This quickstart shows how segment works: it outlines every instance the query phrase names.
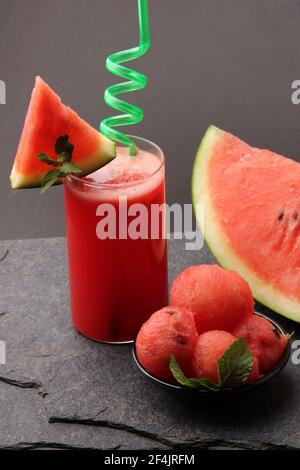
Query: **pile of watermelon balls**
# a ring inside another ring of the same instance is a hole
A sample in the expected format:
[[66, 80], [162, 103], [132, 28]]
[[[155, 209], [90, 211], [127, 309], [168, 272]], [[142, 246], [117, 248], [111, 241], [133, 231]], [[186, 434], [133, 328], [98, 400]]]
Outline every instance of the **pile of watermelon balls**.
[[170, 358], [175, 358], [185, 376], [191, 378], [205, 378], [218, 385], [219, 376], [218, 362], [227, 349], [240, 338], [244, 339], [248, 351], [252, 357], [249, 374], [243, 383], [254, 382], [274, 368], [282, 356], [289, 339], [289, 335], [282, 335], [272, 323], [254, 313], [254, 301], [248, 283], [236, 272], [224, 269], [216, 265], [201, 265], [188, 267], [175, 279], [171, 288], [170, 299], [170, 305], [154, 313], [142, 326], [136, 340], [136, 355], [141, 365], [152, 375], [164, 381], [172, 384], [176, 383], [174, 376], [170, 368]]

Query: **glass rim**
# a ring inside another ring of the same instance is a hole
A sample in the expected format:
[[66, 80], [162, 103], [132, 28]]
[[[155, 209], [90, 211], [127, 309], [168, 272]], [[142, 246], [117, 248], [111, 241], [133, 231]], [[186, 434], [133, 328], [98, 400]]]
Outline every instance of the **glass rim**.
[[[128, 135], [133, 141], [142, 141], [146, 143], [155, 148], [159, 155], [161, 160], [159, 166], [151, 173], [147, 175], [143, 178], [135, 181], [129, 182], [114, 183], [104, 182], [95, 182], [85, 181], [79, 176], [73, 173], [67, 175], [66, 179], [72, 182], [76, 182], [81, 184], [87, 186], [95, 188], [116, 189], [131, 187], [141, 184], [155, 176], [161, 169], [165, 163], [165, 159], [163, 150], [155, 143], [147, 139], [138, 136]], [[118, 144], [115, 144], [126, 148], [126, 145]], [[129, 158], [135, 158], [133, 156]]]

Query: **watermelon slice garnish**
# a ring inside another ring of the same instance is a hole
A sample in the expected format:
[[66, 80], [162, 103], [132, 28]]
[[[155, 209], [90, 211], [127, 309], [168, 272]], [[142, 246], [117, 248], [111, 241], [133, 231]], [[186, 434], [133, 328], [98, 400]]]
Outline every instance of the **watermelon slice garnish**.
[[254, 297], [263, 304], [289, 318], [300, 322], [300, 163], [267, 150], [254, 148], [231, 134], [211, 125], [202, 140], [194, 164], [192, 183], [192, 192], [194, 208], [197, 216], [197, 204], [203, 204], [205, 213], [203, 230], [206, 241], [216, 258], [224, 267], [235, 270], [249, 282]]
[[116, 151], [114, 143], [108, 139], [82, 119], [71, 108], [64, 105], [59, 97], [40, 77], [36, 77], [35, 86], [33, 90], [22, 134], [10, 178], [12, 189], [35, 187], [41, 186], [41, 182], [51, 167], [37, 158], [38, 154], [45, 154], [55, 159], [55, 143], [60, 136], [68, 135], [70, 140], [74, 146], [72, 161], [80, 167], [83, 176], [95, 171], [113, 159]]

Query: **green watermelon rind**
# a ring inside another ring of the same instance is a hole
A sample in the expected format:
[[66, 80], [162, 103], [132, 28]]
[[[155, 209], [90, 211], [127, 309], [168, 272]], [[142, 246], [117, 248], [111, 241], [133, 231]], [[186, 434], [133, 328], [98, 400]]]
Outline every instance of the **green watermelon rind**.
[[[210, 250], [220, 265], [227, 269], [231, 269], [236, 271], [249, 283], [253, 296], [257, 301], [278, 313], [296, 322], [300, 322], [300, 302], [282, 293], [273, 286], [260, 278], [241, 258], [232, 248], [229, 240], [218, 222], [211, 200], [210, 195], [208, 173], [209, 163], [213, 154], [212, 150], [215, 144], [223, 135], [224, 131], [216, 127], [211, 125], [207, 130], [201, 142], [196, 155], [192, 175], [192, 199], [195, 216], [200, 229]], [[204, 224], [197, 211], [197, 204], [204, 206]]]
[[[82, 171], [81, 175], [84, 176], [94, 172], [114, 159], [116, 155], [116, 144], [104, 136], [99, 131], [99, 149], [90, 155], [85, 155], [81, 158], [76, 159], [76, 163]], [[12, 189], [20, 189], [40, 187], [44, 176], [47, 171], [30, 174], [26, 174], [16, 171], [15, 164], [10, 175], [10, 180]], [[63, 179], [56, 183], [59, 184], [63, 183]], [[49, 166], [49, 171], [53, 168]]]

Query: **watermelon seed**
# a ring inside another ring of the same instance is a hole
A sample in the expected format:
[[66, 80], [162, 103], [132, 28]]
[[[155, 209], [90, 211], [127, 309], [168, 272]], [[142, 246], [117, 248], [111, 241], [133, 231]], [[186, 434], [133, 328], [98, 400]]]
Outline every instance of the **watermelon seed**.
[[171, 316], [176, 313], [174, 310], [170, 309], [165, 309], [165, 313]]
[[186, 345], [186, 338], [183, 336], [179, 334], [176, 334], [174, 338], [177, 343], [181, 345]]
[[281, 221], [283, 220], [284, 216], [284, 211], [281, 211], [278, 217], [278, 220]]
[[293, 219], [296, 221], [298, 218], [298, 214], [295, 210], [293, 214]]

